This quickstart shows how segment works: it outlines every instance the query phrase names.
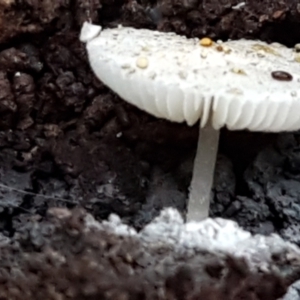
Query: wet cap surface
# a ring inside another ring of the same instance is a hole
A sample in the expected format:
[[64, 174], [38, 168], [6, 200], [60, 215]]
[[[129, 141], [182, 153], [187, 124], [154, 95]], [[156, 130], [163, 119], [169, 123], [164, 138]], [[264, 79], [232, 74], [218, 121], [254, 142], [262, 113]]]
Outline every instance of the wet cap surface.
[[[216, 43], [208, 40], [191, 39], [171, 33], [164, 33], [143, 29], [135, 29], [121, 26], [114, 29], [105, 29], [93, 39], [89, 39], [87, 46], [91, 67], [99, 79], [126, 101], [155, 116], [177, 122], [186, 122], [190, 125], [195, 124], [201, 117], [201, 125], [205, 126], [212, 109], [212, 120], [215, 130], [225, 126], [232, 130], [245, 129], [256, 131], [285, 131], [300, 129], [300, 65], [299, 53], [282, 45], [274, 43], [269, 45], [260, 41], [241, 40]], [[82, 32], [81, 41], [86, 40]]]

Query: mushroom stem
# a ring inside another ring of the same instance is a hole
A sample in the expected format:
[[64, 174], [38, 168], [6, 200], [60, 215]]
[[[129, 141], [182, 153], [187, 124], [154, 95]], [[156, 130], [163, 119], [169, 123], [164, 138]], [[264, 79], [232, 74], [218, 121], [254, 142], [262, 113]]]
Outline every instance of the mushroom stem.
[[209, 216], [209, 210], [211, 194], [211, 191], [213, 183], [215, 167], [218, 149], [220, 131], [213, 128], [210, 121], [204, 128], [200, 128], [196, 155], [194, 162], [193, 174], [190, 189], [187, 216], [187, 221], [201, 221]]

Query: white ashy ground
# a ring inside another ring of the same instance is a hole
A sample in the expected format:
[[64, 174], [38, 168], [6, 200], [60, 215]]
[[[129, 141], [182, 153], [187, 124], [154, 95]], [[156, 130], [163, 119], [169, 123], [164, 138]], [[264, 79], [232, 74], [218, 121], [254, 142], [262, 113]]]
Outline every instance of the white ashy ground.
[[[219, 218], [213, 219], [209, 218], [201, 222], [193, 222], [185, 223], [177, 210], [169, 208], [162, 210], [160, 215], [149, 224], [141, 231], [137, 232], [132, 228], [122, 223], [119, 217], [115, 215], [111, 215], [109, 221], [99, 223], [92, 218], [89, 214], [86, 219], [87, 231], [90, 228], [96, 228], [108, 231], [118, 235], [129, 235], [138, 239], [149, 249], [154, 251], [160, 248], [169, 249], [174, 257], [184, 257], [188, 258], [207, 253], [220, 257], [229, 254], [235, 257], [245, 258], [252, 270], [261, 270], [267, 272], [272, 269], [282, 273], [285, 268], [282, 268], [282, 264], [286, 266], [290, 265], [291, 267], [299, 265], [300, 261], [300, 249], [295, 245], [285, 241], [279, 236], [274, 234], [270, 236], [254, 235], [240, 228], [236, 222]], [[291, 287], [284, 300], [293, 300], [300, 299], [297, 289], [300, 285], [299, 281]], [[273, 254], [281, 258], [279, 263], [273, 260]]]

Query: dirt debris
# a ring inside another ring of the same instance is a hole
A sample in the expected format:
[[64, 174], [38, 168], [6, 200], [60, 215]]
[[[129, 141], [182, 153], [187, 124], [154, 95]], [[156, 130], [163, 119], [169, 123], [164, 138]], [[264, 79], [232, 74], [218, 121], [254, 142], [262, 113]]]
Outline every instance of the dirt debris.
[[[204, 299], [214, 300], [223, 299], [224, 293], [228, 299], [277, 299], [285, 293], [288, 285], [294, 281], [293, 277], [297, 271], [285, 278], [276, 274], [250, 271], [249, 267], [245, 260], [232, 257], [219, 257], [212, 253], [206, 253], [204, 259], [198, 256], [198, 260], [190, 257], [180, 258], [172, 257], [172, 250], [165, 249], [165, 254], [169, 254], [169, 259], [162, 263], [162, 249], [158, 246], [148, 247], [133, 236], [118, 235], [98, 225], [89, 226], [85, 225], [86, 213], [81, 209], [70, 210], [58, 208], [54, 208], [49, 211], [47, 218], [42, 221], [34, 217], [28, 222], [26, 227], [20, 228], [12, 241], [1, 239], [0, 282], [0, 294], [2, 299], [45, 299], [164, 299]], [[172, 264], [175, 271], [168, 271]]]

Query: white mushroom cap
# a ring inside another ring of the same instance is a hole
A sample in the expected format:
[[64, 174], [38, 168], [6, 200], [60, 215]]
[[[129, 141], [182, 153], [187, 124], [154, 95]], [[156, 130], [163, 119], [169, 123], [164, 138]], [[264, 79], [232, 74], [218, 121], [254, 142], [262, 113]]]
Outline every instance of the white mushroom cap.
[[269, 45], [260, 41], [239, 40], [220, 43], [214, 43], [210, 46], [201, 46], [199, 39], [191, 39], [171, 33], [164, 33], [143, 29], [136, 29], [128, 27], [121, 27], [103, 30], [92, 38], [87, 29], [90, 25], [95, 32], [95, 25], [85, 23], [81, 36], [81, 40], [87, 42], [87, 49], [91, 66], [97, 77], [123, 99], [154, 116], [176, 122], [186, 122], [190, 125], [195, 124], [201, 117], [201, 126], [207, 124], [210, 114], [215, 130], [225, 126], [233, 130], [248, 129], [254, 131], [292, 131], [300, 128], [300, 72], [299, 53], [282, 45], [275, 43]]
[[102, 27], [100, 26], [91, 24], [87, 22], [85, 22], [82, 27], [80, 35], [80, 40], [85, 43], [86, 43], [91, 40], [97, 37], [100, 33], [102, 29]]

